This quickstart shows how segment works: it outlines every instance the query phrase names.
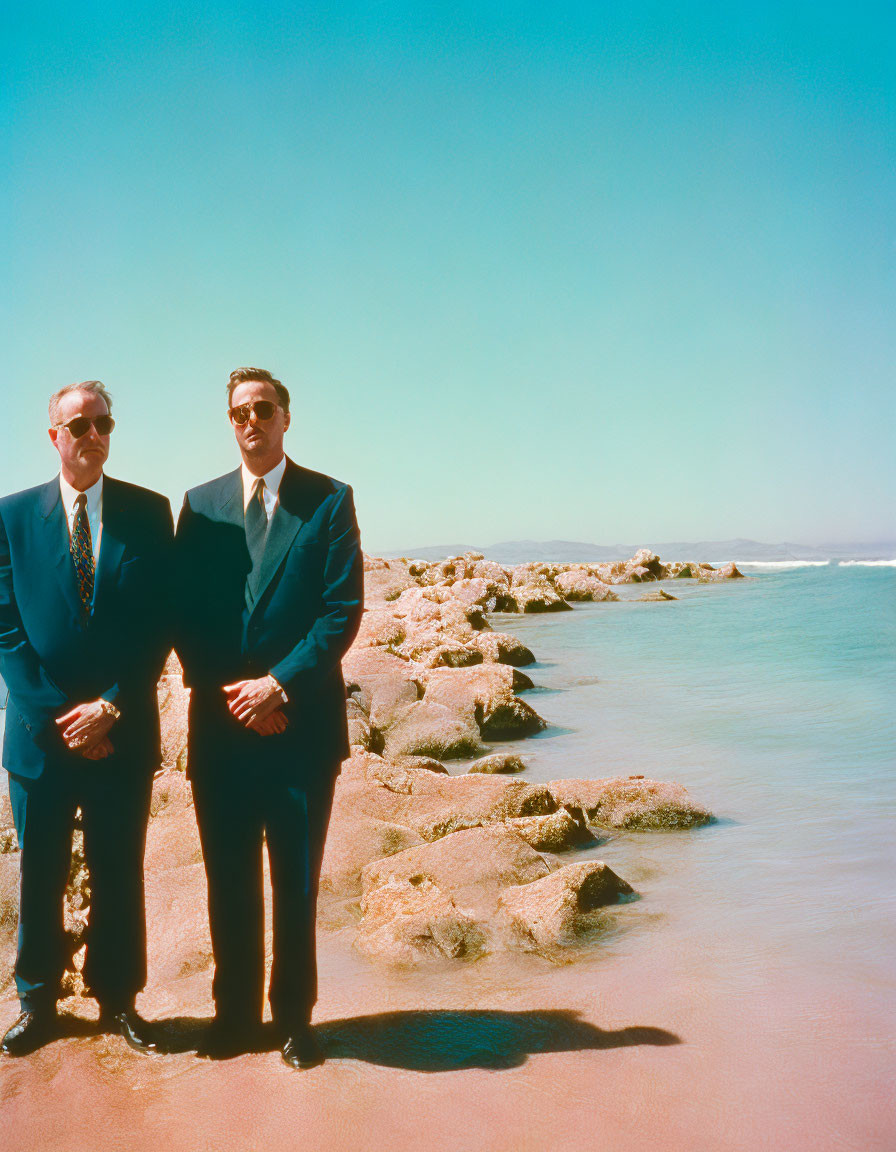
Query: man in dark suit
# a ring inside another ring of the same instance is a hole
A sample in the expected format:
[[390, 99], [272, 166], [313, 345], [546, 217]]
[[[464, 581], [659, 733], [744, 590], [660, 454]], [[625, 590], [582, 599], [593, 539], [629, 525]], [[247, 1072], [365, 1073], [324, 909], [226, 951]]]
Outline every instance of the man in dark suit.
[[229, 1055], [248, 1049], [262, 1018], [264, 981], [263, 839], [267, 840], [273, 896], [273, 966], [268, 997], [286, 1063], [293, 1067], [309, 1067], [323, 1059], [309, 1020], [317, 995], [314, 921], [319, 871], [335, 779], [348, 750], [345, 697], [340, 661], [359, 627], [363, 595], [363, 563], [350, 487], [297, 465], [284, 456], [283, 439], [290, 422], [289, 391], [266, 370], [245, 368], [232, 372], [228, 388], [229, 414], [242, 458], [242, 467], [187, 493], [176, 532], [180, 619], [177, 647], [190, 691], [189, 769], [208, 882], [210, 923], [215, 961], [214, 994], [217, 1012], [204, 1049], [209, 1055]]
[[113, 426], [109, 395], [101, 383], [90, 381], [61, 390], [50, 399], [50, 437], [60, 457], [60, 475], [47, 484], [0, 499], [0, 671], [10, 691], [2, 754], [21, 853], [21, 873], [16, 984], [22, 1011], [0, 1044], [4, 1055], [26, 1055], [59, 1033], [56, 1005], [67, 954], [63, 920], [63, 897], [70, 866], [73, 822], [80, 806], [91, 896], [84, 978], [100, 1005], [102, 1027], [121, 1033], [132, 1047], [152, 1048], [134, 1000], [146, 977], [143, 857], [153, 773], [160, 760], [156, 683], [171, 641], [165, 592], [174, 544], [170, 503], [159, 494], [103, 475]]

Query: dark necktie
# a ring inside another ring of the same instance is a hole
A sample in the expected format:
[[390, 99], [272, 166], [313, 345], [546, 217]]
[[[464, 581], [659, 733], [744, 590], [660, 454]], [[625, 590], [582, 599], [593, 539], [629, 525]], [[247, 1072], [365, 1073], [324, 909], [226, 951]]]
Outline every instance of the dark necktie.
[[76, 511], [71, 538], [71, 552], [78, 582], [78, 588], [84, 616], [89, 616], [95, 578], [95, 567], [90, 527], [86, 507], [86, 494], [80, 493], [75, 502]]
[[254, 592], [259, 576], [268, 524], [267, 514], [264, 505], [264, 478], [257, 478], [245, 513], [245, 526], [247, 546], [252, 563], [251, 571], [247, 579], [247, 587], [251, 597], [254, 601]]

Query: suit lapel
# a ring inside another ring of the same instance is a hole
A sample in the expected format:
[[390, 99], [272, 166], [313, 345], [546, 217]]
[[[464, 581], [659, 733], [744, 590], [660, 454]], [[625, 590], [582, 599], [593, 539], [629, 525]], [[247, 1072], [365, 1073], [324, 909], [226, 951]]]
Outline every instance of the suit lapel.
[[82, 609], [70, 547], [70, 539], [58, 477], [43, 486], [39, 500], [39, 510], [43, 523], [44, 536], [48, 554], [52, 559], [61, 590], [75, 618], [82, 619]]
[[299, 512], [297, 497], [301, 482], [298, 468], [289, 458], [279, 489], [279, 500], [268, 529], [259, 577], [252, 590], [254, 605], [258, 603], [283, 561], [295, 538], [306, 522]]
[[219, 506], [223, 520], [241, 527], [245, 527], [245, 516], [243, 502], [242, 471], [238, 468], [237, 470], [224, 476], [221, 480], [220, 502]]
[[[232, 525], [245, 534], [245, 515], [242, 470], [239, 468], [221, 478], [218, 496], [218, 510], [221, 522]], [[250, 556], [247, 545], [242, 553], [245, 577], [246, 601], [250, 609], [254, 601], [251, 589], [252, 577]]]
[[94, 592], [94, 604], [99, 601], [115, 583], [125, 547], [126, 511], [119, 483], [108, 477], [104, 477], [102, 499], [102, 529]]

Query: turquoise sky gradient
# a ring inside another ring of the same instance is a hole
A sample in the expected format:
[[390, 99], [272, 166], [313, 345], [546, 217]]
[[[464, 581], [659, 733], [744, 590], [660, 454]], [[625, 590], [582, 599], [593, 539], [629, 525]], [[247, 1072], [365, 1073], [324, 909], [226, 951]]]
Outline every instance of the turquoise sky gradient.
[[2, 109], [8, 143], [3, 177], [6, 367], [0, 389], [8, 415], [0, 483], [3, 492], [48, 479], [56, 462], [46, 434], [45, 397], [62, 384], [97, 376], [113, 390], [117, 421], [109, 472], [163, 490], [179, 508], [184, 489], [236, 465], [222, 387], [232, 366], [259, 363], [281, 377], [295, 396], [289, 454], [354, 484], [365, 545], [371, 551], [441, 542], [565, 538], [602, 542], [744, 536], [802, 541], [892, 539], [896, 491], [894, 10], [891, 4], [439, 4], [247, 5], [88, 3], [23, 5], [8, 21]]

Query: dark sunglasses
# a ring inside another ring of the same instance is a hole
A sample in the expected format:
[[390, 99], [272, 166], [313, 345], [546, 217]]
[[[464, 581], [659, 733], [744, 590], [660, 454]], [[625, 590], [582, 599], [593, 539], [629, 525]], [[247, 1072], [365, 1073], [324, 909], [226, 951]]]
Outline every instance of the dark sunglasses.
[[278, 405], [273, 402], [262, 400], [230, 408], [228, 414], [233, 423], [241, 426], [246, 424], [250, 418], [250, 414], [254, 414], [259, 421], [266, 421], [271, 419]]
[[84, 436], [89, 430], [92, 425], [100, 436], [108, 436], [116, 425], [111, 415], [106, 414], [95, 417], [79, 416], [67, 422], [54, 425], [58, 428], [66, 428], [74, 439], [78, 439]]

